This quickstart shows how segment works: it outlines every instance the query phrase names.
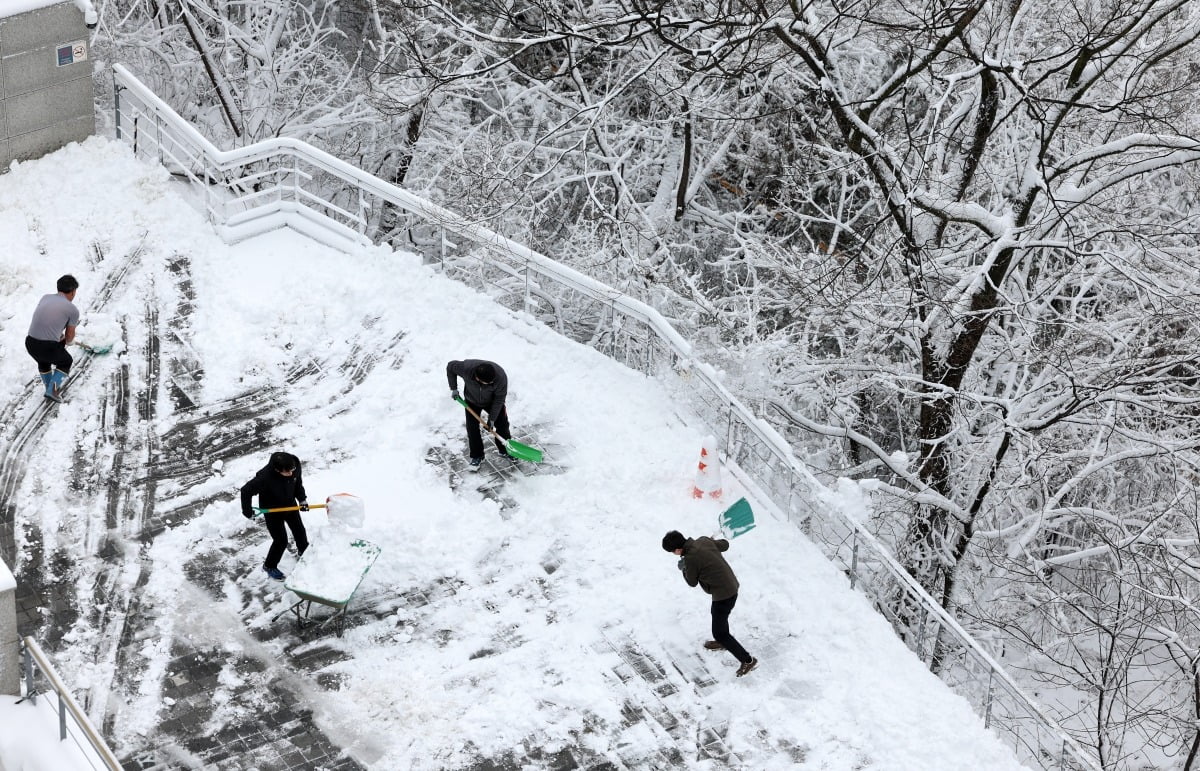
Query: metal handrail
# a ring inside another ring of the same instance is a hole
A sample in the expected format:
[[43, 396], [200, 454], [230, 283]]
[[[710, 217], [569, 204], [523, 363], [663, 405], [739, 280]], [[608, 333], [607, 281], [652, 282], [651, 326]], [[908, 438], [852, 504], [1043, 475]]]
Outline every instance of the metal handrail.
[[[37, 673], [41, 674], [49, 684], [51, 690], [57, 698], [57, 704], [52, 704], [59, 718], [59, 738], [61, 742], [71, 737], [93, 768], [102, 768], [114, 771], [121, 771], [122, 765], [71, 695], [44, 653], [33, 638], [27, 636], [22, 639], [22, 656], [25, 685], [23, 698], [35, 703], [42, 690], [37, 687]], [[70, 730], [69, 716], [77, 731]], [[83, 739], [82, 744], [76, 732], [81, 732]], [[102, 765], [96, 766], [92, 760], [98, 760]]]
[[[367, 213], [388, 204], [442, 233], [434, 257], [454, 277], [500, 290], [503, 297], [519, 295], [520, 307], [535, 316], [549, 316], [560, 333], [575, 322], [584, 329], [575, 338], [632, 367], [692, 393], [703, 404], [698, 416], [714, 434], [724, 438], [725, 456], [790, 521], [797, 521], [833, 562], [842, 564], [852, 586], [867, 593], [909, 646], [957, 692], [967, 697], [989, 726], [1025, 750], [1026, 757], [1047, 768], [1099, 769], [1099, 765], [1036, 703], [1028, 697], [998, 662], [905, 570], [881, 542], [835, 505], [816, 506], [829, 492], [798, 459], [786, 440], [720, 383], [716, 370], [696, 357], [689, 342], [654, 308], [419, 196], [369, 174], [297, 139], [276, 138], [225, 152], [216, 147], [120, 64], [113, 66], [116, 136], [130, 143], [138, 155], [157, 159], [203, 188], [207, 217], [219, 228], [242, 227], [258, 219], [281, 224], [295, 216], [340, 238], [369, 243]], [[246, 208], [246, 180], [264, 180], [274, 173], [280, 178], [270, 189], [280, 195], [277, 203]], [[464, 253], [444, 236], [448, 231], [474, 245], [481, 253]], [[357, 213], [335, 200], [339, 188], [358, 200]], [[551, 313], [541, 307], [550, 295], [541, 289], [541, 280], [556, 285]], [[579, 314], [565, 318], [564, 310], [573, 303]], [[985, 694], [976, 692], [980, 682], [987, 684]], [[229, 201], [240, 210], [227, 211]]]

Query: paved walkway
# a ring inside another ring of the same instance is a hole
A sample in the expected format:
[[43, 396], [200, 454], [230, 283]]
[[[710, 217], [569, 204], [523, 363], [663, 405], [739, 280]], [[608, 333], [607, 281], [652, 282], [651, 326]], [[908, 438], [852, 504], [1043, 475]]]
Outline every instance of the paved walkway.
[[[212, 462], [262, 452], [270, 429], [282, 419], [277, 392], [252, 393], [220, 404], [197, 405], [188, 393], [203, 374], [183, 335], [192, 297], [187, 261], [181, 257], [172, 262], [174, 304], [164, 308], [160, 296], [145, 297], [144, 313], [126, 318], [125, 332], [129, 349], [118, 371], [104, 379], [94, 375], [95, 357], [79, 355], [66, 396], [98, 412], [96, 431], [72, 437], [77, 466], [67, 483], [78, 496], [92, 498], [104, 521], [86, 525], [79, 544], [62, 542], [63, 533], [43, 533], [38, 516], [15, 510], [16, 493], [36, 469], [29, 466], [43, 441], [60, 439], [54, 407], [44, 401], [34, 382], [20, 399], [0, 408], [0, 502], [0, 550], [18, 578], [18, 633], [35, 637], [55, 660], [73, 653], [67, 634], [82, 627], [94, 629], [100, 642], [97, 659], [111, 658], [113, 681], [94, 690], [111, 698], [137, 690], [146, 667], [138, 660], [141, 641], [155, 633], [153, 609], [140, 606], [137, 591], [123, 591], [132, 575], [137, 588], [152, 578], [143, 572], [137, 544], [148, 544], [167, 527], [198, 515], [212, 499], [175, 503], [173, 499], [192, 482], [209, 475]], [[278, 681], [286, 671], [312, 672], [319, 687], [338, 686], [318, 671], [339, 653], [314, 644], [288, 657], [290, 670], [248, 655], [234, 663], [241, 684], [231, 688], [227, 674], [228, 653], [178, 637], [170, 641], [170, 661], [160, 686], [165, 707], [158, 725], [147, 737], [118, 736], [111, 720], [100, 726], [128, 769], [362, 769], [316, 727], [304, 700]], [[95, 248], [94, 261], [109, 265], [108, 278], [86, 310], [100, 312], [140, 268], [140, 250], [115, 258]], [[245, 719], [224, 726], [209, 723], [215, 696], [236, 702]], [[213, 564], [186, 567], [199, 591], [215, 591]], [[255, 632], [264, 642], [295, 628], [284, 620]], [[288, 375], [284, 387], [314, 374], [302, 366]], [[175, 408], [165, 421], [156, 412], [164, 394]], [[77, 695], [90, 714], [98, 713], [89, 692]], [[79, 587], [92, 581], [92, 603], [82, 602]], [[102, 455], [95, 452], [98, 434], [110, 445]], [[20, 527], [21, 556], [18, 561], [16, 527]], [[364, 378], [369, 365], [350, 378]]]
[[[39, 518], [14, 506], [22, 486], [51, 484], [34, 462], [42, 442], [62, 437], [55, 407], [45, 402], [35, 381], [18, 400], [0, 407], [0, 550], [18, 578], [18, 633], [33, 636], [56, 661], [81, 650], [69, 640], [82, 627], [96, 645], [95, 660], [110, 665], [113, 679], [76, 696], [90, 715], [103, 715], [101, 728], [127, 769], [255, 769], [265, 771], [365, 768], [319, 729], [311, 710], [313, 691], [338, 689], [339, 677], [326, 670], [348, 654], [321, 642], [335, 633], [331, 627], [299, 630], [290, 615], [268, 624], [250, 623], [280, 600], [280, 586], [264, 579], [256, 565], [239, 564], [228, 554], [201, 546], [183, 570], [200, 604], [220, 605], [230, 575], [242, 593], [242, 618], [212, 618], [212, 624], [231, 624], [247, 631], [254, 642], [232, 662], [224, 641], [174, 635], [164, 676], [153, 685], [163, 696], [158, 721], [145, 735], [130, 735], [108, 709], [90, 702], [137, 693], [149, 669], [140, 652], [145, 641], [157, 634], [154, 608], [142, 605], [139, 590], [152, 579], [141, 551], [170, 527], [201, 515], [210, 503], [233, 507], [228, 494], [196, 498], [187, 491], [211, 475], [211, 464], [264, 453], [271, 431], [287, 419], [287, 393], [301, 389], [306, 378], [340, 376], [349, 390], [364, 379], [378, 361], [393, 355], [398, 340], [361, 347], [376, 351], [335, 366], [297, 365], [277, 388], [247, 394], [216, 404], [198, 404], [194, 385], [205, 376], [185, 336], [192, 297], [187, 260], [179, 256], [171, 265], [175, 283], [159, 296], [144, 296], [144, 312], [125, 316], [126, 353], [114, 373], [98, 376], [100, 358], [78, 357], [67, 399], [97, 413], [98, 424], [74, 435], [72, 494], [92, 500], [99, 522], [76, 523], [78, 533], [44, 532]], [[505, 493], [505, 475], [531, 472], [487, 466], [480, 475], [466, 473], [461, 455], [434, 449], [426, 460], [439, 468], [453, 489], [468, 483], [497, 502], [500, 516], [507, 517], [518, 504]], [[473, 769], [606, 768], [581, 747], [547, 755], [533, 746], [525, 753], [478, 759]], [[397, 596], [357, 596], [348, 625], [385, 617], [401, 605], [419, 608], [457, 589], [443, 582]], [[108, 279], [87, 310], [100, 313], [139, 270], [140, 250], [114, 258], [96, 248], [95, 263], [109, 266]], [[621, 653], [636, 678], [661, 669], [627, 646]], [[222, 723], [210, 720], [216, 703], [240, 718]], [[169, 415], [157, 414], [165, 395], [172, 407]], [[679, 766], [681, 759], [663, 758], [663, 766]], [[547, 462], [536, 473], [561, 471]], [[283, 644], [285, 656], [271, 656]]]

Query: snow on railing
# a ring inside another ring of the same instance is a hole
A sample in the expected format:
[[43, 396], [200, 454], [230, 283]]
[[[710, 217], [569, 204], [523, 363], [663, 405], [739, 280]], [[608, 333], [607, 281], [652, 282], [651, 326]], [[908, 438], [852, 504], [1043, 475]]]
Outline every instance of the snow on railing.
[[[910, 648], [956, 692], [969, 700], [992, 730], [1008, 738], [1024, 761], [1055, 769], [1099, 769], [1098, 765], [920, 585], [873, 535], [839, 508], [834, 497], [797, 458], [786, 439], [724, 387], [713, 367], [697, 359], [690, 344], [653, 308], [495, 232], [297, 140], [279, 137], [225, 152], [216, 147], [121, 65], [113, 66], [116, 136], [130, 144], [136, 155], [156, 159], [173, 173], [191, 180], [203, 193], [203, 206], [215, 229], [231, 241], [286, 226], [343, 249], [350, 243], [370, 244], [380, 231], [406, 232], [416, 250], [458, 279], [481, 286], [499, 302], [515, 306], [559, 331], [675, 388], [687, 390], [693, 407], [709, 431], [724, 438], [725, 456], [736, 472], [783, 516], [799, 525], [848, 576], [851, 586], [865, 592]], [[447, 237], [447, 233], [466, 240], [478, 250], [469, 252]], [[402, 225], [384, 224], [386, 216], [403, 220]], [[420, 242], [418, 234], [435, 236]]]
[[[110, 771], [121, 771], [122, 765], [63, 684], [47, 657], [32, 637], [24, 637], [21, 642], [24, 699], [36, 704], [38, 698], [47, 698], [58, 717], [60, 741], [72, 740], [79, 751], [79, 755], [94, 769], [106, 769]], [[48, 691], [38, 685], [44, 681], [49, 687]]]

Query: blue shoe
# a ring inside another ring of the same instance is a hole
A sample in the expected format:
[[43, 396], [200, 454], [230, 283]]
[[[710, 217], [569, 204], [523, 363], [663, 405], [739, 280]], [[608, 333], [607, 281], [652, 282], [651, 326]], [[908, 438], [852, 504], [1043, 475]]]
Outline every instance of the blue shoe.
[[285, 575], [281, 571], [276, 568], [269, 568], [265, 566], [263, 568], [269, 577], [275, 580], [281, 581], [285, 579]]
[[61, 391], [64, 383], [67, 378], [67, 374], [61, 370], [55, 370], [51, 376], [51, 381], [53, 392], [49, 396], [56, 401], [62, 401], [61, 396]]

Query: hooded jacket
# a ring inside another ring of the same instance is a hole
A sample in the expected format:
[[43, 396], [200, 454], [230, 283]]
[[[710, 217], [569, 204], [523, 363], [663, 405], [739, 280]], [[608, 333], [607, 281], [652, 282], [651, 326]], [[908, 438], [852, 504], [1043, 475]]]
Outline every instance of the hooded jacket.
[[[446, 370], [449, 387], [453, 390], [458, 390], [457, 378], [461, 377], [464, 382], [462, 393], [465, 401], [487, 413], [489, 420], [494, 420], [504, 407], [507, 394], [508, 382], [506, 372], [496, 363], [478, 359], [454, 360], [447, 363]], [[489, 384], [481, 384], [474, 379], [475, 368], [484, 363], [492, 364], [495, 371], [495, 380]]]
[[307, 501], [307, 496], [303, 485], [301, 463], [295, 456], [291, 456], [295, 464], [295, 470], [290, 477], [281, 475], [272, 468], [270, 463], [256, 473], [255, 477], [245, 484], [241, 489], [241, 500], [243, 515], [251, 511], [251, 500], [254, 495], [259, 495], [259, 508], [279, 508], [295, 506], [298, 501]]
[[733, 571], [721, 554], [730, 547], [727, 539], [712, 539], [708, 537], [694, 538], [687, 539], [683, 548], [684, 567], [683, 572], [684, 578], [688, 585], [694, 587], [698, 585], [716, 601], [724, 600], [737, 595], [739, 588], [739, 583]]

